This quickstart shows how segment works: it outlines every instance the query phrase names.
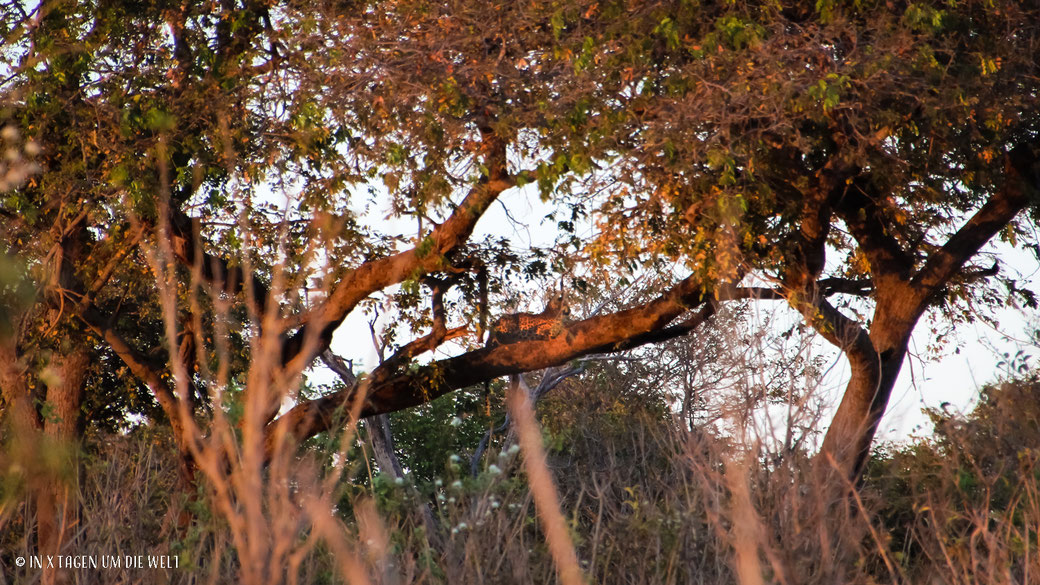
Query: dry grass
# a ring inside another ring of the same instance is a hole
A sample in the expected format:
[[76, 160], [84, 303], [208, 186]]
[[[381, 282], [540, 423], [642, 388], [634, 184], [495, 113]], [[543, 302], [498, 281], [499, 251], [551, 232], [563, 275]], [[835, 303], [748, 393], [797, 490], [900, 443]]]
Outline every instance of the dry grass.
[[[40, 571], [14, 567], [12, 559], [32, 549], [23, 477], [69, 481], [81, 508], [79, 525], [70, 528], [68, 550], [88, 554], [177, 555], [181, 567], [174, 570], [75, 570], [74, 583], [216, 583], [489, 584], [554, 583], [697, 584], [968, 583], [1025, 584], [1040, 581], [1037, 528], [1040, 524], [1040, 432], [1035, 380], [993, 389], [974, 418], [937, 417], [939, 432], [932, 438], [875, 455], [864, 486], [822, 486], [816, 463], [802, 450], [775, 451], [776, 444], [752, 433], [720, 435], [710, 422], [694, 428], [620, 370], [605, 368], [564, 384], [539, 405], [540, 417], [517, 401], [511, 407], [519, 442], [501, 437], [492, 442], [482, 474], [468, 475], [465, 454], [444, 453], [445, 473], [431, 482], [389, 480], [372, 467], [351, 424], [343, 435], [301, 450], [286, 445], [268, 466], [249, 469], [232, 421], [219, 421], [198, 446], [199, 490], [187, 494], [178, 478], [177, 450], [169, 431], [145, 426], [127, 435], [92, 437], [84, 447], [78, 479], [47, 463], [46, 449], [5, 454], [0, 511], [0, 559], [5, 583], [34, 583]], [[423, 502], [434, 516], [432, 535], [421, 517]]]

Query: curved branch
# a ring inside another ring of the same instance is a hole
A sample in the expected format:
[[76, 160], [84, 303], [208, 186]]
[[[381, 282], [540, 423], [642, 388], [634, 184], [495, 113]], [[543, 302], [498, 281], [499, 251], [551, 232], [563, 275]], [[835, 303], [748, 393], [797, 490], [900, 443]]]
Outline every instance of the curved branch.
[[884, 209], [879, 203], [884, 197], [871, 182], [871, 175], [861, 175], [851, 179], [848, 183], [840, 186], [840, 191], [831, 196], [836, 199], [835, 208], [871, 265], [871, 271], [877, 280], [878, 275], [894, 282], [904, 282], [908, 280], [914, 264], [912, 254], [906, 251], [894, 235], [889, 231]]
[[[241, 266], [232, 266], [228, 261], [205, 252], [199, 244], [201, 240], [201, 233], [199, 221], [178, 210], [173, 210], [169, 224], [170, 230], [170, 247], [177, 260], [185, 266], [198, 268], [201, 279], [210, 285], [213, 291], [218, 291], [232, 296], [244, 291], [250, 291], [251, 312], [255, 315], [264, 315], [270, 293], [268, 289], [257, 276], [246, 273]], [[245, 286], [248, 278], [249, 286]]]
[[1037, 168], [1037, 157], [1025, 147], [1019, 147], [1007, 155], [1005, 166], [1006, 181], [1002, 189], [996, 193], [939, 249], [930, 256], [921, 270], [912, 280], [911, 284], [921, 303], [925, 302], [946, 284], [979, 249], [1010, 222], [1017, 214], [1025, 208], [1040, 189], [1040, 179]]
[[[334, 331], [359, 303], [373, 293], [413, 277], [442, 269], [446, 262], [445, 257], [467, 241], [480, 218], [503, 191], [515, 185], [514, 177], [507, 173], [505, 144], [492, 135], [484, 134], [485, 164], [489, 171], [464, 199], [444, 223], [437, 226], [418, 246], [395, 255], [370, 261], [348, 272], [334, 289], [325, 303], [306, 317], [300, 329], [287, 340], [283, 347], [282, 362], [291, 371], [302, 371], [314, 357], [327, 347]], [[305, 351], [306, 340], [319, 340], [313, 350]]]
[[138, 379], [153, 392], [160, 405], [169, 418], [178, 439], [182, 436], [183, 425], [180, 420], [181, 409], [178, 398], [171, 388], [162, 379], [163, 367], [153, 363], [143, 354], [135, 349], [117, 332], [106, 321], [94, 308], [88, 307], [81, 312], [80, 318], [89, 329], [102, 338]]

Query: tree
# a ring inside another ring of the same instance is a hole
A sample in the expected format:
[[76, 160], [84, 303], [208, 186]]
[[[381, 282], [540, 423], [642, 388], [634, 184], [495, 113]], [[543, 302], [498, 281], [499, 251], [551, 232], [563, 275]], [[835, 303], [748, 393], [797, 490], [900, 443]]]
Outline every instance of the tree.
[[[596, 187], [611, 193], [598, 204], [602, 233], [591, 250], [627, 261], [653, 262], [655, 255], [680, 263], [709, 283], [751, 273], [771, 284], [758, 297], [784, 299], [850, 360], [852, 376], [822, 449], [845, 473], [857, 477], [906, 355], [907, 343], [916, 324], [929, 308], [947, 311], [958, 302], [987, 296], [978, 291], [999, 274], [999, 264], [987, 270], [970, 265], [983, 245], [998, 234], [1013, 244], [1030, 231], [1012, 221], [1037, 198], [1035, 82], [1037, 32], [1031, 7], [828, 2], [784, 9], [752, 3], [721, 6], [658, 5], [636, 8], [615, 3], [554, 12], [554, 36], [575, 71], [554, 101], [556, 116], [546, 115], [557, 159]], [[1002, 277], [1006, 298], [1035, 306], [1033, 296]], [[867, 305], [832, 304], [836, 295], [867, 298]], [[843, 306], [870, 315], [866, 320], [839, 309]]]
[[[632, 264], [664, 273], [677, 264], [679, 277], [664, 275], [666, 295], [625, 312], [585, 320], [536, 352], [471, 353], [373, 384], [369, 413], [397, 409], [516, 367], [543, 367], [616, 344], [637, 344], [704, 299], [754, 296], [786, 300], [847, 356], [854, 372], [823, 449], [846, 474], [857, 476], [904, 360], [910, 333], [929, 307], [945, 310], [991, 283], [1002, 283], [1011, 302], [1035, 303], [996, 268], [974, 268], [970, 261], [996, 234], [1015, 244], [1032, 236], [1013, 220], [1036, 198], [1035, 14], [1024, 5], [828, 4], [781, 9], [756, 3], [695, 7], [678, 4], [579, 3], [494, 9], [493, 17], [461, 7], [385, 5], [368, 17], [347, 20], [366, 33], [356, 36], [356, 60], [328, 62], [321, 73], [347, 87], [363, 87], [356, 101], [341, 105], [345, 117], [362, 110], [375, 133], [395, 137], [386, 162], [400, 161], [388, 179], [405, 193], [436, 194], [435, 169], [452, 150], [450, 123], [472, 120], [467, 146], [485, 154], [480, 180], [536, 181], [543, 197], [553, 197], [579, 218], [589, 214], [600, 233], [591, 240], [574, 242], [571, 263], [610, 264], [614, 274], [628, 274]], [[718, 286], [751, 272], [772, 286], [756, 289]], [[849, 297], [866, 299], [867, 320], [839, 310]], [[418, 375], [442, 379], [439, 389], [413, 383]], [[290, 415], [301, 418], [319, 405], [303, 405]], [[387, 26], [393, 27], [395, 44], [385, 44]], [[403, 142], [409, 155], [394, 159]], [[518, 162], [504, 160], [511, 147]]]
[[[31, 302], [10, 305], [2, 356], [4, 414], [42, 432], [52, 404], [65, 426], [80, 417], [83, 393], [102, 392], [79, 375], [120, 360], [118, 379], [153, 396], [178, 439], [186, 481], [201, 463], [210, 476], [239, 466], [257, 480], [263, 465], [308, 437], [340, 427], [344, 412], [367, 416], [401, 410], [488, 379], [681, 336], [712, 316], [717, 303], [748, 298], [785, 300], [850, 360], [852, 375], [822, 451], [846, 475], [857, 477], [907, 352], [909, 336], [925, 311], [971, 302], [983, 287], [1007, 286], [1002, 298], [1034, 302], [998, 270], [974, 267], [979, 250], [998, 233], [1012, 244], [1032, 244], [1034, 235], [1015, 219], [1036, 200], [1038, 13], [1023, 3], [900, 3], [824, 1], [780, 7], [772, 3], [484, 2], [154, 3], [107, 1], [50, 3], [28, 10], [18, 2], [5, 3], [3, 117], [39, 145], [40, 173], [2, 199], [4, 254], [21, 261], [16, 288], [35, 291]], [[510, 284], [509, 269], [582, 288], [646, 277], [658, 291], [614, 311], [577, 320], [552, 337], [482, 348], [481, 318]], [[391, 355], [353, 386], [316, 398], [300, 392], [302, 378], [345, 320], [377, 294], [390, 300], [402, 325]], [[560, 236], [553, 250], [514, 250], [502, 239], [473, 240], [477, 223], [506, 191], [551, 201]], [[225, 413], [240, 430], [241, 449], [226, 449], [217, 460], [202, 458], [204, 438], [217, 438]], [[419, 363], [416, 358], [440, 347], [455, 354]]]

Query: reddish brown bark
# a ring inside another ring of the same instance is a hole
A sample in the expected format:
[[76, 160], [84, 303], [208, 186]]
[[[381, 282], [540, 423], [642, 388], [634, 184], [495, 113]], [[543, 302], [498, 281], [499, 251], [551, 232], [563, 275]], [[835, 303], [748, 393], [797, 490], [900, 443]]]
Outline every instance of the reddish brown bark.
[[[700, 281], [690, 277], [657, 299], [642, 306], [574, 323], [558, 336], [550, 339], [528, 341], [477, 350], [402, 372], [392, 368], [375, 371], [369, 379], [369, 391], [359, 412], [362, 417], [400, 410], [428, 402], [451, 391], [501, 376], [551, 367], [585, 355], [622, 350], [688, 333], [711, 315], [712, 307], [702, 294]], [[283, 428], [296, 442], [333, 427], [350, 408], [357, 385], [321, 398], [301, 403], [270, 424], [266, 448], [269, 454], [275, 450]], [[705, 308], [685, 322], [668, 327], [669, 323], [692, 308], [706, 304]], [[722, 298], [746, 298], [746, 290], [728, 290], [719, 293]]]
[[[82, 422], [80, 413], [88, 363], [88, 352], [84, 347], [75, 348], [67, 354], [54, 354], [49, 365], [42, 415], [34, 406], [25, 368], [13, 339], [0, 340], [0, 389], [9, 408], [7, 424], [11, 425], [13, 440], [22, 445], [12, 451], [32, 460], [23, 464], [29, 475], [27, 483], [31, 505], [27, 515], [35, 516], [37, 544], [40, 554], [55, 556], [60, 553], [77, 522], [78, 514], [77, 478], [78, 470], [77, 452]], [[46, 566], [41, 575], [42, 584], [69, 583], [71, 576], [68, 571]], [[58, 461], [57, 465], [39, 466], [40, 461]]]
[[42, 427], [42, 421], [32, 404], [32, 400], [24, 375], [24, 366], [19, 358], [15, 341], [12, 337], [0, 337], [0, 390], [4, 399], [8, 418], [7, 422], [13, 426], [16, 433], [25, 431], [38, 429]]

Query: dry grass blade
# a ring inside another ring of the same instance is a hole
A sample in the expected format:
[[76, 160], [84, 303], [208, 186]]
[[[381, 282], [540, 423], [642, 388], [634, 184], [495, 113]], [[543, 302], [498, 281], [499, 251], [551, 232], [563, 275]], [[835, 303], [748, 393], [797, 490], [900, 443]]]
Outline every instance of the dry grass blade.
[[509, 388], [508, 406], [515, 423], [524, 462], [524, 468], [528, 476], [538, 516], [543, 524], [547, 542], [561, 582], [565, 585], [582, 585], [584, 581], [574, 546], [561, 511], [559, 497], [546, 462], [546, 455], [542, 444], [540, 431], [534, 413], [529, 394], [521, 386], [520, 377], [515, 377]]

